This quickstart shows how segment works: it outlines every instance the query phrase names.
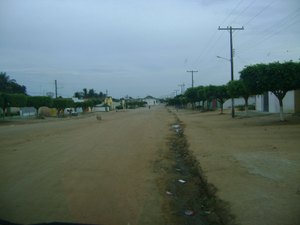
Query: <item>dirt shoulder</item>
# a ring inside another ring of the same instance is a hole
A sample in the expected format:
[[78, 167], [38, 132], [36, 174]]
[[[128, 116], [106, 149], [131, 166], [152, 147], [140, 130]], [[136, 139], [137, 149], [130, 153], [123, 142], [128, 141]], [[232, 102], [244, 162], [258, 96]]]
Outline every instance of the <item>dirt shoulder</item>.
[[272, 225], [276, 224], [285, 225], [290, 225], [299, 224], [300, 220], [299, 212], [300, 208], [300, 154], [299, 150], [300, 142], [300, 121], [298, 117], [288, 117], [288, 122], [278, 122], [278, 115], [272, 115], [249, 118], [240, 118], [232, 119], [229, 113], [221, 115], [216, 112], [203, 113], [188, 111], [174, 111], [180, 119], [186, 125], [185, 132], [190, 145], [190, 149], [197, 158], [204, 173], [207, 177], [209, 183], [215, 185], [218, 190], [217, 194], [221, 199], [230, 203], [232, 212], [236, 217], [236, 223], [243, 225]]

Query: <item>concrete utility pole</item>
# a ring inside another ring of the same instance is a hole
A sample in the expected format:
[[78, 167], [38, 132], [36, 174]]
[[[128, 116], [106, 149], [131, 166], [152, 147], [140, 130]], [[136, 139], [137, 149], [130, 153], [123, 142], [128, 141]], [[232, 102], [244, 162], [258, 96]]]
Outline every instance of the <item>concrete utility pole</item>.
[[[234, 74], [233, 57], [233, 44], [232, 35], [232, 31], [239, 30], [244, 30], [244, 27], [238, 28], [233, 28], [232, 26], [224, 28], [222, 28], [219, 26], [218, 30], [226, 30], [230, 32], [230, 54], [231, 58], [230, 56], [231, 68], [231, 81], [235, 80], [234, 79]], [[234, 103], [234, 98], [232, 98], [232, 118], [236, 117], [235, 116]]]
[[55, 80], [55, 98], [57, 98], [57, 80]]
[[181, 93], [182, 95], [184, 90], [185, 84], [184, 83], [182, 84], [177, 85], [181, 88]]
[[192, 89], [194, 87], [194, 83], [193, 74], [195, 72], [199, 72], [197, 71], [192, 70], [190, 71], [186, 71], [189, 72], [192, 74]]
[[177, 94], [177, 92], [180, 90], [174, 90], [175, 96], [176, 98]]

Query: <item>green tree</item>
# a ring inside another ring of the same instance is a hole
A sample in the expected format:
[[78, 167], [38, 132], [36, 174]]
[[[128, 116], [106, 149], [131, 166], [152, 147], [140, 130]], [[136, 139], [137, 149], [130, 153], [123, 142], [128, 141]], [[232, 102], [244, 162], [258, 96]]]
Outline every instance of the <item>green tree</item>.
[[283, 99], [288, 91], [293, 90], [300, 88], [300, 84], [299, 80], [300, 74], [300, 69], [299, 62], [294, 62], [291, 61], [282, 63], [277, 62], [266, 64], [258, 64], [244, 68], [240, 73], [241, 74], [241, 78], [244, 82], [246, 87], [252, 92], [261, 93], [267, 91], [271, 91], [277, 98], [279, 102], [280, 110], [280, 120], [284, 122], [283, 105]]
[[84, 93], [82, 92], [75, 92], [74, 95], [75, 98], [82, 99], [84, 97]]
[[185, 91], [184, 96], [185, 96], [187, 101], [192, 104], [192, 107], [194, 110], [195, 106], [196, 101], [197, 103], [198, 97], [198, 92], [196, 88], [189, 88]]
[[25, 107], [27, 102], [27, 96], [23, 94], [12, 94], [2, 93], [1, 96], [1, 105], [3, 113], [3, 118], [5, 115], [6, 110], [10, 108], [11, 107]]
[[204, 104], [206, 99], [206, 95], [205, 88], [204, 86], [198, 86], [197, 88], [196, 86], [197, 94], [197, 100], [200, 104], [202, 101], [202, 110], [204, 110]]
[[26, 94], [26, 87], [17, 83], [16, 84], [16, 80], [10, 78], [6, 73], [0, 72], [0, 92], [7, 93], [15, 93]]
[[245, 112], [248, 117], [248, 100], [251, 95], [251, 93], [246, 87], [242, 79], [238, 80], [230, 81], [227, 85], [227, 89], [228, 93], [231, 98], [236, 98], [243, 97], [245, 102]]
[[84, 88], [83, 91], [83, 98], [87, 98], [88, 96], [87, 92], [88, 94], [87, 89], [88, 88]]
[[75, 107], [74, 106], [74, 101], [72, 99], [68, 98], [55, 98], [57, 99], [53, 99], [53, 104], [52, 102], [53, 108], [54, 106], [57, 110], [57, 116], [63, 115], [64, 114], [64, 110], [67, 108]]
[[97, 97], [97, 95], [94, 90], [95, 89], [89, 89], [87, 97], [88, 96], [90, 98]]
[[221, 110], [221, 114], [223, 114], [223, 105], [226, 100], [230, 97], [227, 91], [227, 85], [219, 85], [221, 86], [216, 86], [214, 87], [215, 91], [215, 95], [214, 93], [216, 99], [220, 104]]
[[5, 102], [3, 94], [0, 93], [0, 104], [2, 116], [4, 117], [4, 114]]
[[205, 98], [207, 105], [207, 109], [208, 111], [211, 107], [210, 106], [213, 99], [216, 99], [216, 86], [212, 85], [208, 85], [210, 86], [205, 86], [204, 89], [205, 94]]
[[38, 113], [38, 109], [43, 106], [50, 107], [52, 103], [52, 101], [51, 97], [43, 96], [30, 96], [28, 97], [27, 106], [34, 107], [37, 111]]

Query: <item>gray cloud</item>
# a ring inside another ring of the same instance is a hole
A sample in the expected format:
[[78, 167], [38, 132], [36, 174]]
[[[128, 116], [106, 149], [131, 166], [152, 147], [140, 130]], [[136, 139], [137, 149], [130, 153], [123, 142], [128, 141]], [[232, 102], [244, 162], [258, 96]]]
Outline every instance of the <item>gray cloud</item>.
[[[191, 82], [187, 69], [196, 69], [200, 71], [195, 77], [195, 84], [201, 85], [226, 83], [229, 78], [229, 67], [228, 62], [217, 59], [216, 54], [229, 58], [229, 37], [228, 32], [216, 30], [219, 25], [226, 26], [234, 20], [233, 26], [246, 25], [245, 30], [234, 33], [234, 45], [236, 49], [235, 65], [236, 73], [247, 64], [266, 61], [298, 59], [299, 53], [298, 41], [300, 37], [299, 24], [299, 15], [292, 13], [300, 6], [297, 0], [279, 1], [253, 1], [255, 2], [229, 0], [225, 1], [169, 0], [140, 1], [134, 0], [123, 1], [119, 0], [108, 1], [84, 0], [26, 0], [1, 0], [0, 5], [0, 70], [6, 72], [18, 81], [23, 82], [32, 93], [40, 93], [44, 89], [51, 89], [53, 85], [47, 85], [57, 78], [64, 87], [60, 90], [63, 95], [70, 96], [75, 91], [84, 88], [93, 88], [99, 91], [109, 89], [111, 94], [120, 97], [126, 94], [141, 96], [148, 94], [159, 96], [168, 94], [178, 87], [179, 82], [189, 86]], [[275, 25], [282, 23], [281, 28]], [[258, 14], [265, 7], [264, 11]], [[282, 19], [287, 18], [286, 22]]]

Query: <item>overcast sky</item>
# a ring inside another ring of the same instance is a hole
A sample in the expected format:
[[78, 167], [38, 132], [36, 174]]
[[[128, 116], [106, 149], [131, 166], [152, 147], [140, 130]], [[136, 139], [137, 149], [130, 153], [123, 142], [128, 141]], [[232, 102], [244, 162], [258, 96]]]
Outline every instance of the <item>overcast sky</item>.
[[228, 83], [230, 76], [230, 64], [228, 60], [216, 58], [216, 55], [230, 59], [229, 32], [218, 30], [218, 26], [225, 27], [229, 26], [238, 27], [244, 26], [244, 30], [234, 32], [233, 37], [235, 52], [235, 79], [239, 78], [239, 72], [244, 66], [262, 62], [266, 63], [275, 61], [300, 60], [300, 0], [294, 0], [119, 0], [0, 0], [0, 70], [27, 87], [28, 95], [43, 95], [49, 92], [54, 92], [54, 80], [58, 81], [58, 94], [64, 97], [71, 97], [76, 91], [80, 91], [84, 88], [105, 92], [107, 89], [109, 95], [118, 98], [128, 95], [132, 97], [143, 97], [150, 95], [157, 97], [172, 95], [175, 90], [180, 90], [179, 85], [184, 83], [186, 88], [191, 87], [191, 74], [186, 70], [199, 70], [194, 75], [195, 86], [212, 84], [217, 85]]

